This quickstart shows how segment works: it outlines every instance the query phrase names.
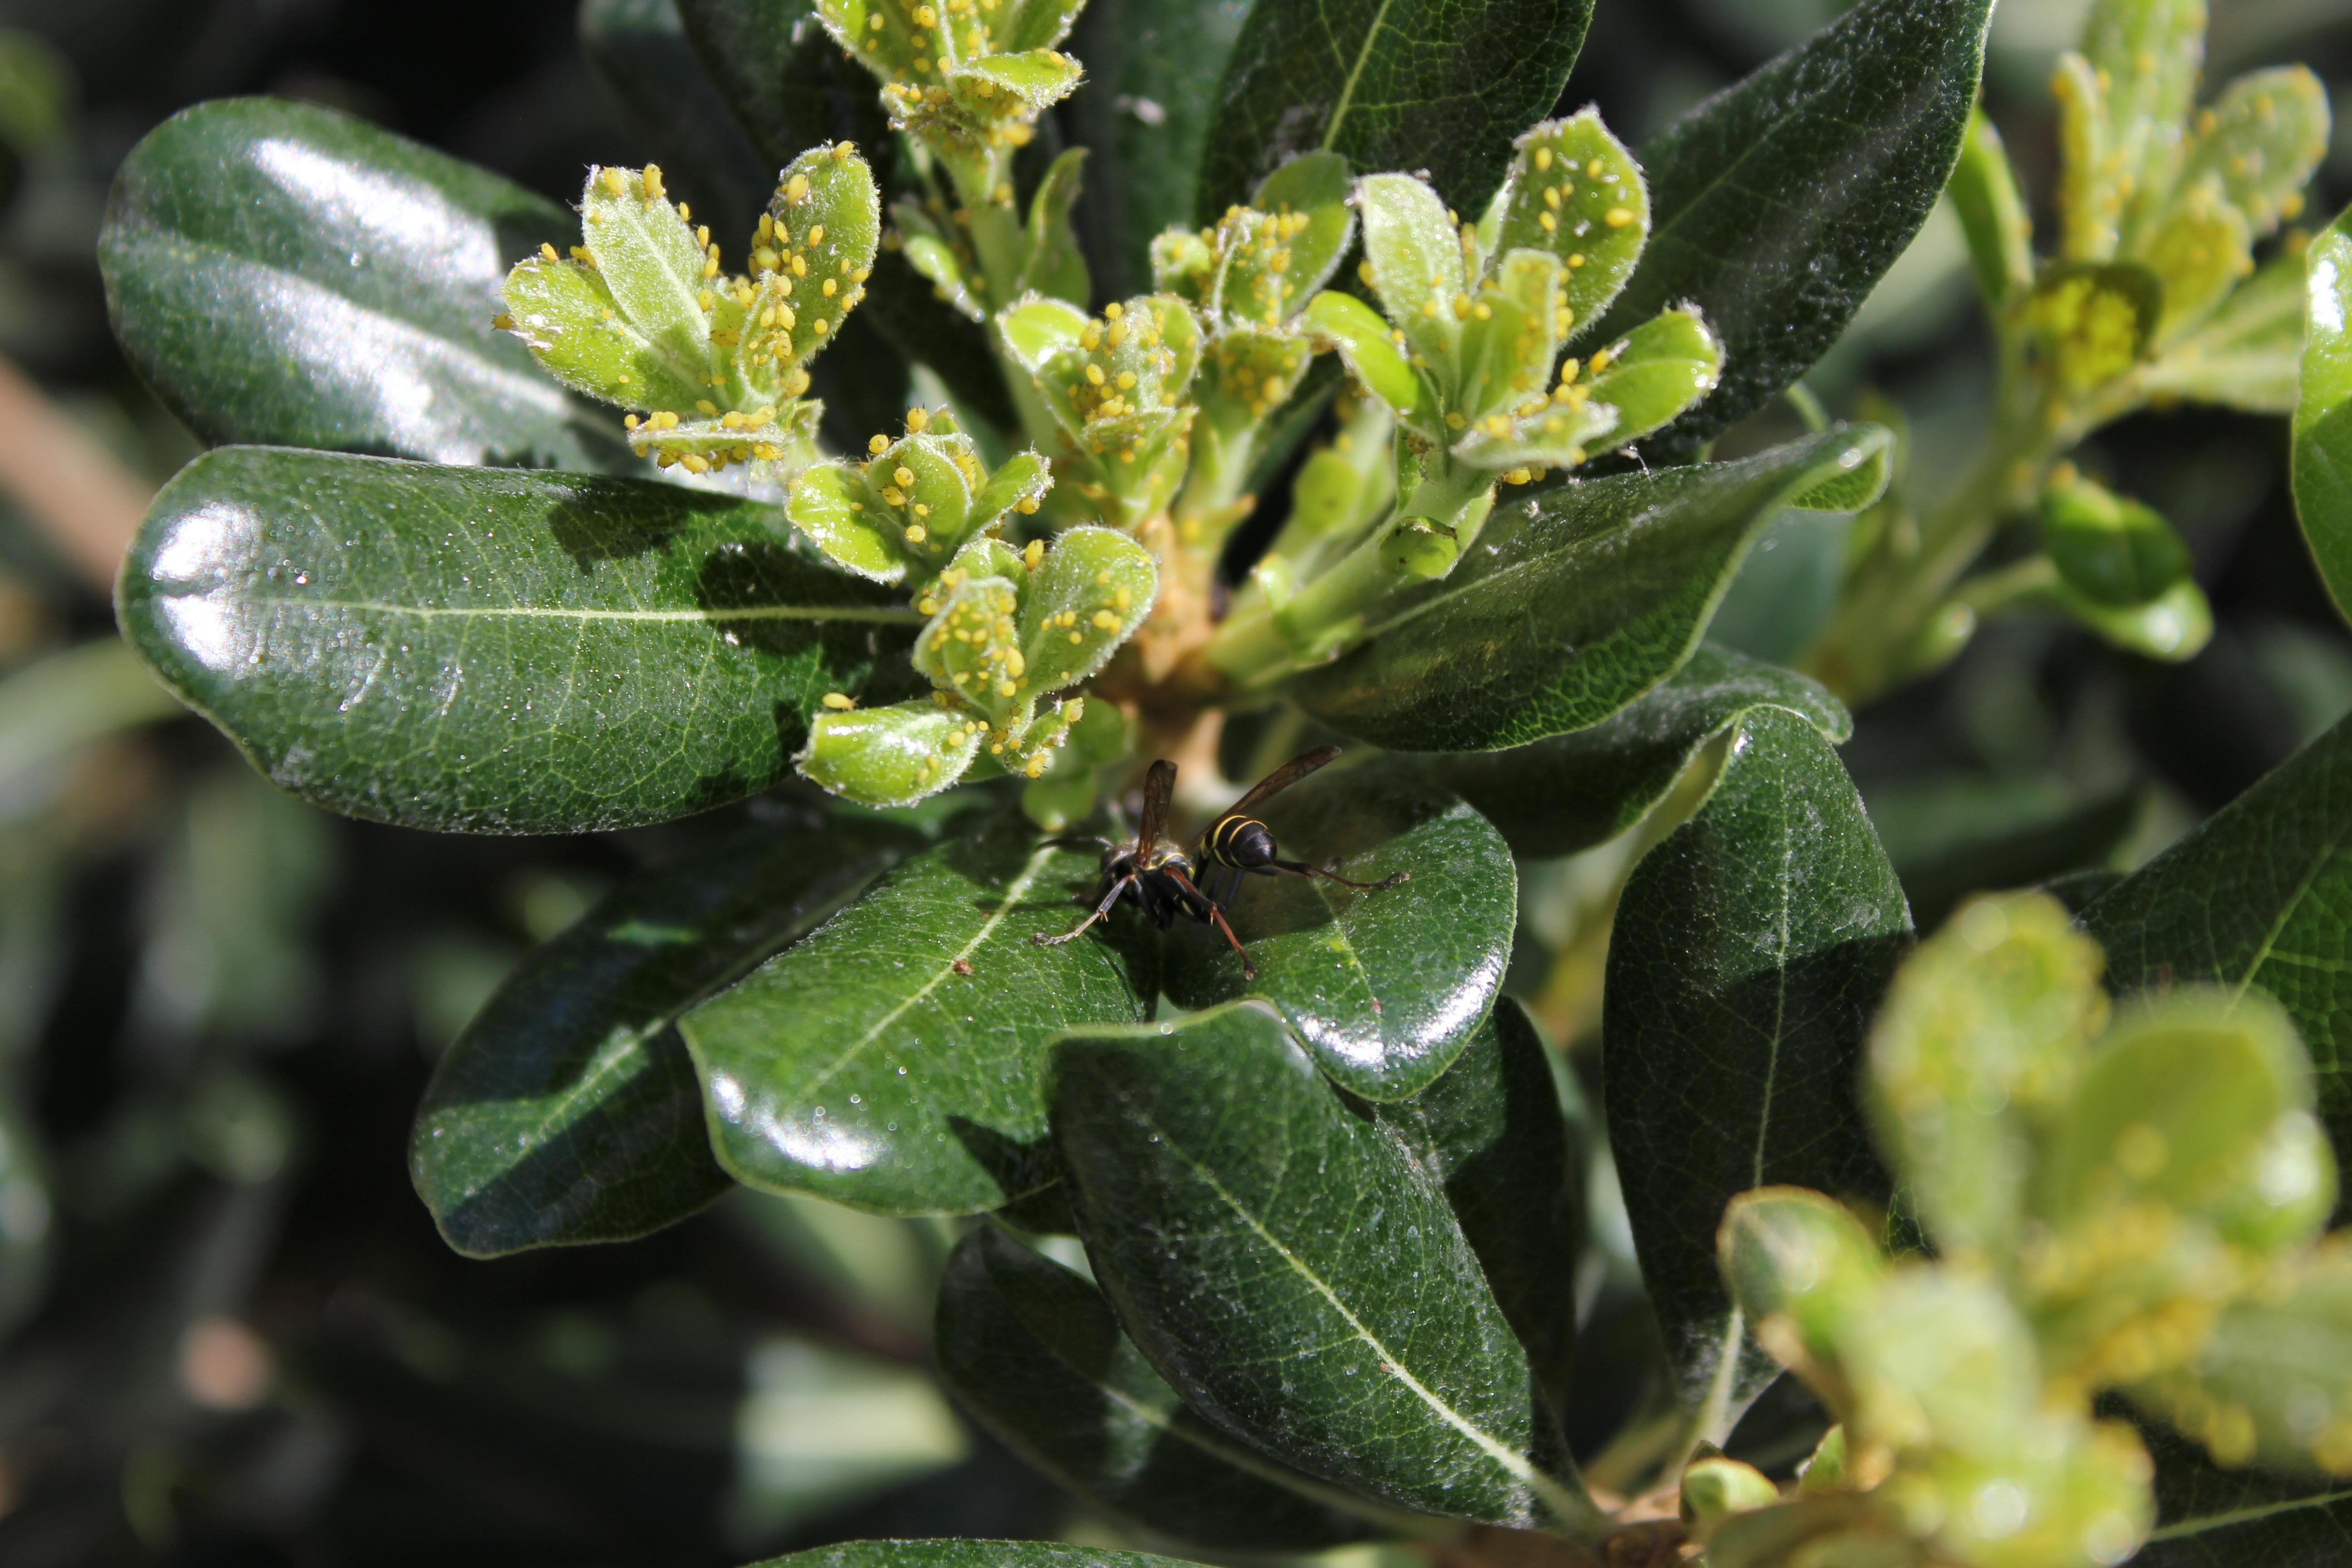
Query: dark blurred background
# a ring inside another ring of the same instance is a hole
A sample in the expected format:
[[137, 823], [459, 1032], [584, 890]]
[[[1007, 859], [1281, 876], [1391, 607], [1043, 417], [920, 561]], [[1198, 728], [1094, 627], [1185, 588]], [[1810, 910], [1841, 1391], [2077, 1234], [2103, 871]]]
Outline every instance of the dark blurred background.
[[[953, 1229], [740, 1193], [693, 1222], [636, 1245], [467, 1262], [441, 1244], [405, 1176], [406, 1126], [433, 1060], [520, 953], [564, 925], [630, 868], [758, 813], [756, 805], [646, 833], [551, 840], [444, 839], [329, 818], [273, 792], [207, 725], [180, 715], [114, 642], [103, 586], [109, 539], [196, 446], [136, 383], [111, 345], [92, 249], [114, 166], [157, 120], [206, 97], [268, 91], [331, 104], [571, 199], [589, 162], [643, 162], [667, 128], [635, 126], [578, 49], [572, 0], [0, 0], [0, 1564], [718, 1564], [853, 1536], [965, 1534], [1117, 1540], [961, 1420], [925, 1372], [930, 1288]], [[1998, 622], [1947, 674], [1871, 709], [1848, 755], [1925, 922], [1970, 887], [2137, 864], [2352, 707], [2352, 648], [2309, 568], [2287, 498], [2284, 422], [2187, 410], [2117, 426], [2083, 460], [2169, 515], [2190, 540], [2221, 628], [2202, 657], [2175, 668], [2125, 657], [2050, 622]], [[1840, 414], [1899, 404], [1928, 493], [1981, 415], [1990, 368], [1956, 228], [1939, 214], [1811, 384]], [[1631, 142], [1832, 17], [1837, 0], [1604, 0], [1565, 106], [1595, 101]], [[1580, 1065], [1587, 1067], [1600, 944], [1624, 848], [1528, 868], [1520, 985]], [[1835, 520], [1777, 524], [1726, 607], [1719, 633], [1755, 652], [1792, 657], [1826, 605], [1843, 542]], [[2080, 0], [2004, 0], [1987, 95], [2032, 185], [2049, 188], [2048, 68], [2080, 23]], [[2352, 10], [2343, 0], [2235, 0], [2216, 23], [2215, 74], [2298, 58], [2343, 80]], [[1600, 1226], [1613, 1263], [1591, 1297], [1587, 1441], [1634, 1401], [1648, 1367], [1622, 1222]], [[2321, 221], [2352, 194], [2352, 138], [2340, 136], [2312, 205]]]

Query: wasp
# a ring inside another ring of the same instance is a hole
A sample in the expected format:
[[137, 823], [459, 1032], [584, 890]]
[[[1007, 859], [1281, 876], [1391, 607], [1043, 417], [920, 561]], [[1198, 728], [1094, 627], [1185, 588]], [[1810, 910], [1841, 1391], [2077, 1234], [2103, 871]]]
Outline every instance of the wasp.
[[1108, 916], [1122, 899], [1133, 899], [1160, 930], [1169, 931], [1179, 914], [1214, 927], [1242, 959], [1245, 979], [1255, 979], [1255, 968], [1226, 920], [1223, 901], [1201, 888], [1206, 868], [1228, 873], [1228, 894], [1244, 874], [1321, 879], [1364, 890], [1381, 890], [1409, 879], [1402, 870], [1377, 882], [1353, 881], [1327, 869], [1281, 858], [1273, 829], [1248, 814], [1262, 802], [1325, 766], [1341, 752], [1338, 745], [1326, 745], [1301, 754], [1268, 774], [1204, 830], [1187, 849], [1164, 837], [1178, 769], [1165, 759], [1155, 762], [1145, 777], [1139, 828], [1131, 839], [1069, 838], [1055, 842], [1100, 845], [1104, 853], [1097, 884], [1089, 898], [1094, 910], [1074, 929], [1059, 935], [1034, 933], [1033, 940], [1046, 946], [1068, 942]]

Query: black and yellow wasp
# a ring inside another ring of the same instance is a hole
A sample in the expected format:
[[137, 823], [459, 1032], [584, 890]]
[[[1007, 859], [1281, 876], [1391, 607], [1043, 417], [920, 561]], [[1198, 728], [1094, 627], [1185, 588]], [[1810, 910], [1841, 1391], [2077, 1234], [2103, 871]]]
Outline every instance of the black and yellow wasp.
[[1034, 941], [1049, 945], [1070, 942], [1106, 917], [1122, 898], [1132, 898], [1161, 931], [1170, 930], [1179, 913], [1215, 927], [1242, 959], [1245, 978], [1255, 978], [1255, 967], [1226, 920], [1222, 900], [1202, 889], [1204, 868], [1230, 873], [1228, 894], [1244, 874], [1323, 879], [1366, 890], [1385, 889], [1409, 879], [1402, 870], [1377, 883], [1355, 882], [1326, 869], [1280, 858], [1274, 831], [1247, 813], [1257, 805], [1327, 764], [1341, 752], [1339, 746], [1328, 745], [1305, 752], [1267, 775], [1205, 829], [1187, 850], [1163, 837], [1178, 769], [1165, 759], [1155, 762], [1145, 777], [1139, 829], [1130, 840], [1073, 837], [1055, 842], [1100, 845], [1104, 852], [1098, 881], [1089, 899], [1094, 910], [1076, 928], [1060, 935], [1035, 933]]

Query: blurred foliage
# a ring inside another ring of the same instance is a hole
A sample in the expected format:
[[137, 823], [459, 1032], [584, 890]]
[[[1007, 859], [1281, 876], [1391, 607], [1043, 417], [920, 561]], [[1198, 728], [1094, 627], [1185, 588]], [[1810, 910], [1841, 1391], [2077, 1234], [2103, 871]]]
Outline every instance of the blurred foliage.
[[[450, 840], [329, 817], [276, 794], [116, 650], [109, 611], [22, 513], [0, 497], [0, 1563], [719, 1563], [849, 1537], [957, 1535], [1122, 1542], [954, 1413], [928, 1373], [929, 1310], [951, 1229], [740, 1191], [696, 1219], [641, 1243], [470, 1262], [444, 1247], [406, 1180], [406, 1129], [430, 1067], [522, 951], [566, 926], [628, 871], [717, 841], [776, 807], [757, 803], [664, 828], [579, 838]], [[2100, 431], [2076, 457], [2083, 470], [2168, 519], [2215, 613], [2214, 639], [2197, 659], [2160, 666], [2053, 622], [2000, 621], [1941, 672], [1865, 710], [1844, 752], [1925, 930], [1973, 890], [2063, 878], [2063, 892], [2138, 865], [2352, 709], [2352, 652], [2295, 531], [2280, 421], [2204, 411], [2141, 413]], [[134, 471], [158, 483], [197, 449], [120, 362], [90, 256], [114, 163], [148, 128], [188, 102], [267, 90], [343, 108], [570, 200], [586, 163], [637, 163], [666, 151], [579, 51], [571, 0], [396, 5], [352, 0], [0, 0], [0, 341]], [[1951, 482], [1994, 383], [1993, 345], [1969, 305], [1969, 249], [1948, 212], [1930, 223], [1807, 385], [1838, 413], [1902, 422], [1914, 491]], [[1666, 0], [1600, 5], [1560, 112], [1591, 102], [1633, 142], [1832, 17], [1837, 0]], [[1596, 1442], [1659, 1410], [1667, 1378], [1605, 1150], [1590, 1183], [1596, 1251], [1580, 1276], [1572, 1439], [1596, 1488], [1636, 1479], [1659, 1456]], [[1670, 799], [1627, 837], [1525, 869], [1511, 982], [1592, 1089], [1601, 953], [1625, 868], [1688, 807]], [[1781, 660], [1810, 645], [1832, 608], [1852, 520], [1795, 512], [1766, 533], [1715, 625], [1719, 640]], [[2005, 0], [1995, 23], [1986, 100], [2032, 196], [2055, 189], [2050, 70], [2081, 26], [2081, 0]], [[2352, 74], [2352, 7], [2325, 0], [2250, 0], [2216, 8], [2210, 63], [2217, 74], [2306, 59], [2341, 97]], [[1785, 1381], [1729, 1436], [1731, 1454], [1785, 1476], [1822, 1433], [1823, 1412]], [[1241, 717], [1225, 737], [1234, 774], [1305, 742]], [[1727, 456], [1796, 434], [1801, 412], [1776, 405], [1725, 437]], [[2313, 199], [2326, 212], [2352, 195], [2352, 138], [2340, 129]]]

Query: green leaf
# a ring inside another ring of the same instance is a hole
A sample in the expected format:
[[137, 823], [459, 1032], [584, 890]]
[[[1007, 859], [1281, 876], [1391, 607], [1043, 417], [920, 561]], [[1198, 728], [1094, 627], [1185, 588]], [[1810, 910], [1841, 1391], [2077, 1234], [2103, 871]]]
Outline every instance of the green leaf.
[[910, 806], [956, 784], [976, 758], [982, 737], [968, 713], [929, 699], [912, 699], [882, 707], [819, 713], [811, 720], [809, 744], [793, 761], [803, 775], [832, 793], [862, 805], [887, 808]]
[[2234, 289], [2211, 315], [2139, 369], [2137, 385], [2150, 399], [2176, 398], [2218, 405], [2259, 414], [2289, 415], [2296, 413], [2305, 340], [2305, 256], [2301, 252], [2279, 256]]
[[1480, 213], [1502, 180], [1514, 138], [1553, 108], [1580, 51], [1592, 10], [1591, 0], [1260, 0], [1250, 11], [1225, 69], [1208, 131], [1194, 216], [1204, 227], [1295, 153], [1320, 150], [1340, 153], [1359, 171], [1425, 169], [1445, 201], [1465, 214]]
[[1748, 1320], [1759, 1322], [1773, 1315], [1786, 1315], [1805, 1351], [1825, 1363], [1832, 1362], [1855, 1319], [1870, 1310], [1885, 1270], [1879, 1246], [1845, 1207], [1817, 1192], [1792, 1186], [1770, 1186], [1740, 1193], [1727, 1203], [1714, 1238], [1719, 1272], [1730, 1299]]
[[[1594, 403], [1616, 408], [1618, 418], [1606, 433], [1612, 445], [1629, 444], [1662, 426], [1696, 403], [1717, 384], [1722, 363], [1723, 346], [1701, 318], [1691, 310], [1666, 310], [1607, 345], [1609, 363], [1584, 383]], [[1884, 477], [1859, 470], [1829, 482], [1832, 505], [1846, 500], [1850, 494], [1884, 488]], [[1822, 502], [1810, 490], [1795, 498], [1795, 503], [1821, 510]]]
[[1605, 342], [1668, 308], [1696, 304], [1724, 343], [1725, 373], [1714, 393], [1664, 433], [1658, 448], [1692, 449], [1791, 384], [1837, 339], [1872, 289], [1923, 225], [1959, 154], [1982, 65], [1990, 0], [1863, 0], [1805, 44], [1702, 104], [1640, 151], [1651, 194], [1652, 237], [1627, 287], [1587, 341]]
[[1402, 417], [1433, 416], [1433, 404], [1424, 384], [1390, 338], [1387, 323], [1370, 306], [1350, 295], [1328, 290], [1314, 297], [1305, 313], [1306, 322], [1320, 340], [1335, 348], [1358, 383]]
[[2031, 221], [1999, 132], [1980, 108], [1972, 112], [1959, 158], [1947, 189], [1960, 221], [1980, 294], [1996, 310], [2032, 287], [2034, 264], [2031, 243]]
[[1328, 1082], [1271, 1014], [1246, 1004], [1137, 1030], [1076, 1032], [1055, 1047], [1047, 1073], [1054, 1133], [1097, 1277], [1143, 1353], [1207, 1421], [1307, 1473], [1411, 1509], [1498, 1523], [1587, 1525], [1594, 1517], [1535, 1389], [1527, 1357], [1489, 1291], [1435, 1175]]
[[1395, 770], [1377, 767], [1325, 773], [1274, 798], [1258, 815], [1274, 832], [1285, 856], [1365, 883], [1404, 873], [1403, 884], [1368, 892], [1305, 879], [1227, 877], [1240, 884], [1228, 904], [1228, 919], [1257, 969], [1255, 981], [1244, 981], [1241, 962], [1216, 932], [1189, 924], [1169, 942], [1169, 994], [1189, 1009], [1250, 995], [1271, 1003], [1334, 1081], [1366, 1099], [1385, 1101], [1416, 1094], [1445, 1070], [1488, 1015], [1508, 959], [1516, 917], [1516, 879], [1508, 849], [1490, 825], [1453, 795]]
[[1623, 476], [1567, 487], [1495, 512], [1463, 563], [1444, 580], [1394, 595], [1378, 610], [1361, 647], [1294, 682], [1297, 699], [1326, 723], [1394, 750], [1463, 751], [1508, 748], [1601, 723], [1673, 674], [1691, 655], [1755, 534], [1788, 500], [1873, 460], [1892, 438], [1879, 426], [1840, 427], [1738, 461]]
[[117, 609], [124, 632], [178, 696], [218, 724], [281, 788], [347, 815], [450, 832], [575, 832], [661, 821], [753, 794], [780, 781], [824, 695], [906, 691], [903, 655], [918, 619], [879, 590], [785, 544], [787, 524], [775, 509], [648, 481], [446, 468], [319, 453], [243, 447], [216, 450], [184, 469], [156, 500], [125, 566]]
[[113, 328], [133, 364], [170, 406], [206, 441], [262, 443], [391, 454], [442, 462], [637, 471], [615, 419], [551, 384], [520, 344], [492, 327], [509, 263], [546, 242], [564, 247], [579, 238], [576, 217], [497, 176], [328, 109], [270, 100], [243, 99], [204, 103], [166, 121], [134, 149], [119, 174], [98, 248]]
[[1535, 125], [1517, 140], [1496, 251], [1501, 255], [1524, 247], [1554, 255], [1568, 268], [1563, 279], [1571, 328], [1594, 320], [1610, 305], [1633, 270], [1650, 233], [1650, 201], [1641, 168], [1592, 109], [1570, 118]]
[[2297, 514], [2321, 577], [2341, 614], [2352, 617], [2352, 212], [2340, 217], [2311, 243], [2307, 255], [2306, 326], [2302, 352], [2300, 393], [2294, 407], [2292, 479]]
[[2352, 1079], [2340, 1066], [2352, 1057], [2352, 973], [2343, 962], [2347, 931], [2352, 928], [2352, 720], [2309, 744], [2176, 846], [2088, 906], [2082, 923], [2106, 949], [2110, 981], [2122, 991], [2208, 980], [2240, 993], [2257, 986], [2285, 1005], [2317, 1065], [2320, 1111], [2341, 1158], [2352, 1151]]
[[1566, 856], [1604, 843], [1628, 829], [1664, 795], [1703, 746], [1746, 714], [1761, 708], [1780, 708], [1806, 721], [1834, 744], [1851, 738], [1852, 719], [1834, 697], [1806, 676], [1706, 644], [1666, 682], [1597, 726], [1506, 751], [1430, 757], [1419, 764], [1425, 775], [1467, 800], [1499, 830], [1514, 854], [1527, 859]]
[[2330, 114], [2326, 89], [2310, 68], [2299, 65], [2251, 73], [2231, 82], [2210, 107], [2197, 113], [2193, 134], [2180, 153], [2179, 187], [2187, 193], [2209, 178], [2217, 183], [2223, 199], [2243, 215], [2255, 238], [2273, 234], [2283, 219], [2301, 210], [2301, 193], [2328, 148]]
[[903, 830], [814, 820], [759, 825], [631, 880], [514, 971], [440, 1060], [419, 1109], [410, 1144], [411, 1178], [450, 1245], [473, 1257], [493, 1257], [533, 1247], [631, 1239], [699, 1210], [731, 1185], [709, 1151], [698, 1079], [674, 1024], [686, 1009], [814, 927], [920, 839]]
[[2104, 101], [2107, 157], [2099, 164], [2098, 176], [2126, 193], [2168, 189], [2179, 154], [2179, 133], [2187, 122], [2203, 61], [2207, 0], [2096, 0], [2084, 26], [2083, 54], [2099, 79]]
[[1036, 1542], [982, 1540], [927, 1540], [919, 1541], [865, 1541], [818, 1548], [754, 1564], [751, 1568], [1182, 1568], [1180, 1560], [1143, 1553]]
[[1025, 231], [1025, 253], [1017, 288], [1086, 305], [1090, 295], [1087, 264], [1070, 224], [1072, 207], [1079, 195], [1087, 148], [1074, 147], [1063, 152], [1049, 167], [1033, 197]]
[[951, 1255], [940, 1285], [935, 1341], [940, 1375], [974, 1416], [1023, 1458], [1078, 1495], [1160, 1534], [1209, 1547], [1265, 1552], [1314, 1552], [1363, 1537], [1366, 1522], [1331, 1505], [1332, 1492], [1211, 1427], [1192, 1413], [1126, 1337], [1108, 1306], [1091, 1283], [992, 1227], [968, 1235]]
[[1379, 1107], [1379, 1116], [1437, 1177], [1507, 1320], [1527, 1352], [1538, 1387], [1556, 1411], [1566, 1411], [1576, 1333], [1576, 1277], [1585, 1254], [1587, 1130], [1581, 1114], [1569, 1115], [1551, 1055], [1518, 1002], [1505, 997], [1445, 1073], [1412, 1099]]
[[2105, 607], [2128, 608], [2147, 604], [2189, 575], [2191, 563], [2188, 548], [2163, 516], [2137, 500], [2116, 496], [2093, 480], [2075, 476], [2070, 482], [2051, 482], [2040, 500], [2045, 547], [2065, 583], [2082, 595]]
[[1883, 1192], [1885, 1184], [1855, 1100], [1864, 1035], [1911, 932], [1901, 889], [1835, 752], [1814, 725], [1781, 709], [1762, 708], [1739, 720], [1724, 768], [1703, 808], [1640, 862], [1619, 903], [1605, 980], [1604, 1077], [1610, 1133], [1646, 1287], [1704, 1434], [1719, 1443], [1737, 1414], [1773, 1373], [1756, 1349], [1718, 1275], [1712, 1237], [1732, 1194], [1766, 1184], [1796, 1184], [1841, 1195]]
[[1036, 1067], [1048, 1039], [1068, 1027], [1140, 1020], [1156, 986], [1138, 983], [1130, 962], [1100, 942], [1038, 946], [1034, 933], [1065, 928], [1074, 911], [1061, 895], [1093, 885], [1094, 857], [1036, 843], [1024, 824], [1009, 820], [975, 837], [949, 841], [899, 866], [814, 935], [774, 957], [737, 986], [688, 1012], [680, 1026], [702, 1077], [714, 1149], [736, 1179], [771, 1190], [804, 1192], [877, 1213], [972, 1213], [999, 1206], [1053, 1181]]
[[1946, 1249], [1997, 1258], [2011, 1257], [2024, 1214], [2040, 1119], [2062, 1108], [2085, 1058], [2085, 1046], [2106, 1022], [2106, 996], [2098, 984], [2101, 959], [2097, 945], [2074, 929], [2065, 907], [2048, 895], [2026, 892], [1973, 901], [1905, 963], [1881, 1007], [1870, 1038], [1869, 1108], [1881, 1141], [1929, 1234]]

